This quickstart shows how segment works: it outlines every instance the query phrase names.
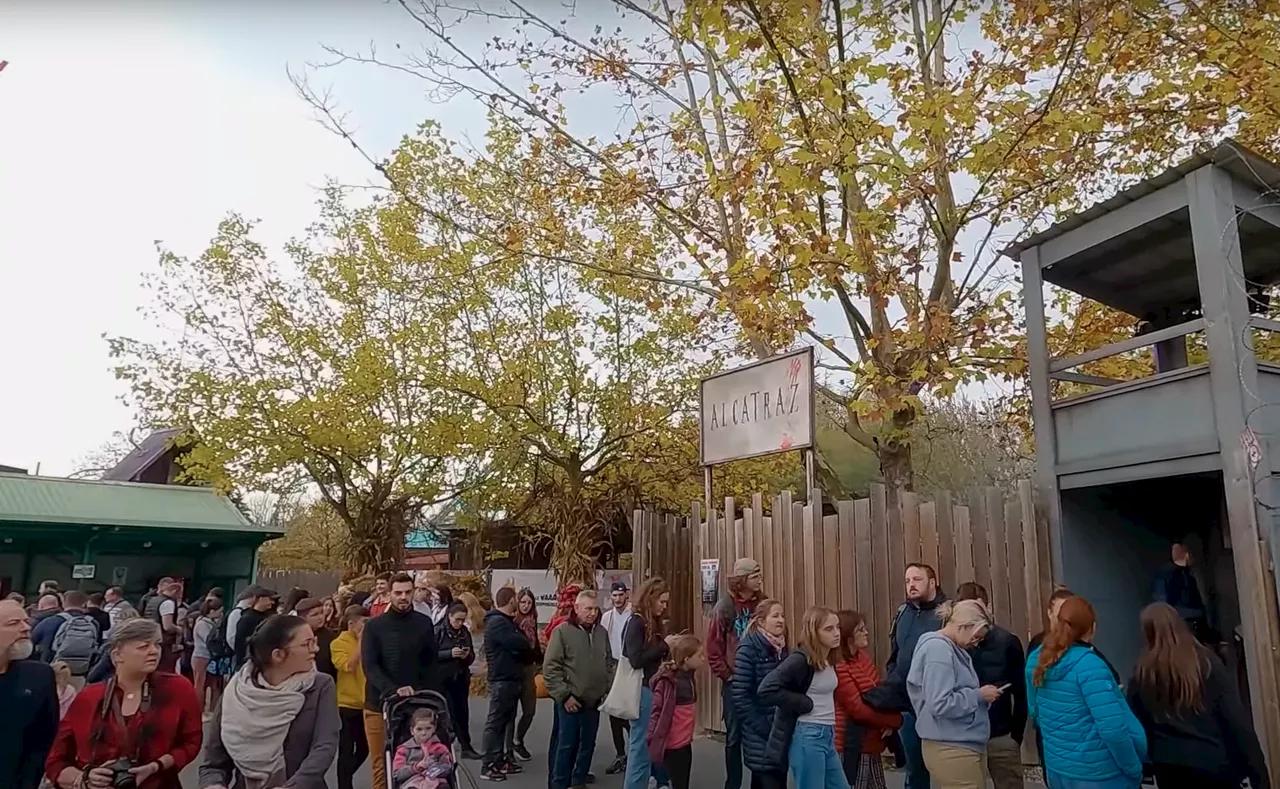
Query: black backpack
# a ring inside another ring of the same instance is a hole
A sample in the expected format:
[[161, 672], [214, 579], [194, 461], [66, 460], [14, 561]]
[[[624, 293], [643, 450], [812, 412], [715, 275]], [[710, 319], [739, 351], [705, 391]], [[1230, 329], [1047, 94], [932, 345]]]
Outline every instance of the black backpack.
[[227, 637], [229, 614], [228, 611], [215, 623], [206, 640], [206, 646], [211, 660], [216, 660], [233, 657], [234, 651]]

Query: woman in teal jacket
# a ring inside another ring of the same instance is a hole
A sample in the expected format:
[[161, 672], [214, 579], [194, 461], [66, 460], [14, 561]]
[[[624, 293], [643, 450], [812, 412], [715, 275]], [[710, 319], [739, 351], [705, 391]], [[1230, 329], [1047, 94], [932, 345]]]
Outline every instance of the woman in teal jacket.
[[1065, 601], [1052, 630], [1042, 646], [1031, 653], [1026, 664], [1029, 714], [1037, 722], [1044, 751], [1045, 773], [1049, 789], [1137, 789], [1141, 782], [1147, 745], [1144, 731], [1129, 707], [1110, 665], [1090, 646], [1097, 625], [1093, 609], [1084, 598], [1073, 597]]

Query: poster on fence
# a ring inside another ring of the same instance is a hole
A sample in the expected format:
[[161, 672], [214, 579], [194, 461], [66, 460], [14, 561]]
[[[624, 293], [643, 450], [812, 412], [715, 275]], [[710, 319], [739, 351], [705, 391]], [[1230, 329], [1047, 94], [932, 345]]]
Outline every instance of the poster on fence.
[[701, 593], [701, 599], [704, 604], [716, 604], [719, 593], [719, 559], [702, 559], [700, 565]]
[[[539, 623], [547, 624], [556, 612], [558, 581], [553, 571], [540, 569], [528, 570], [507, 570], [495, 569], [491, 572], [490, 585], [490, 594], [494, 594], [501, 587], [511, 585], [517, 590], [527, 588], [534, 594], [537, 605]], [[632, 570], [596, 570], [595, 587], [601, 594], [601, 607], [607, 607], [609, 603], [608, 595], [613, 583], [619, 581], [626, 584], [629, 590], [632, 585]]]

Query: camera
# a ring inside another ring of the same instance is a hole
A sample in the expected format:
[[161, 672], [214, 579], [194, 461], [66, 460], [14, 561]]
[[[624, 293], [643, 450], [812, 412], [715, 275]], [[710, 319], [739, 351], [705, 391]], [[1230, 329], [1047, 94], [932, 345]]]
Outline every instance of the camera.
[[137, 783], [134, 775], [128, 771], [135, 766], [130, 759], [123, 757], [102, 766], [106, 769], [112, 770], [112, 784], [113, 789], [137, 789]]

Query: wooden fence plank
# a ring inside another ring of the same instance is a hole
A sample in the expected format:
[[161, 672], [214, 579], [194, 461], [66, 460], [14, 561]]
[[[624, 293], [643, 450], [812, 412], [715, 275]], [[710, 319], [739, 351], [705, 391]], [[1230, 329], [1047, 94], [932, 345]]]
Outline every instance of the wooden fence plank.
[[1007, 549], [1005, 541], [1005, 517], [1004, 498], [997, 488], [988, 488], [984, 491], [988, 521], [988, 539], [991, 566], [990, 583], [986, 585], [999, 621], [1006, 623], [1012, 622], [1012, 607], [1009, 600]]
[[949, 492], [942, 492], [937, 496], [935, 506], [937, 523], [939, 562], [936, 568], [939, 574], [941, 583], [953, 589], [956, 583], [956, 546], [953, 502]]
[[1004, 535], [1007, 547], [1007, 576], [1006, 583], [1011, 614], [1010, 624], [1005, 625], [1025, 643], [1029, 636], [1029, 611], [1027, 605], [1024, 552], [1021, 536], [1021, 506], [1016, 498], [1005, 503], [1005, 526]]
[[836, 609], [847, 608], [845, 601], [845, 590], [850, 586], [852, 579], [849, 574], [841, 571], [840, 563], [841, 557], [840, 546], [839, 519], [838, 515], [823, 515], [822, 520], [822, 537], [823, 551], [820, 555], [823, 564], [824, 592], [822, 599], [823, 603]]
[[803, 550], [803, 559], [800, 564], [804, 577], [799, 579], [799, 588], [802, 593], [799, 598], [804, 608], [812, 606], [822, 593], [822, 572], [823, 566], [820, 558], [822, 549], [820, 530], [815, 522], [815, 508], [810, 505], [801, 505], [801, 543]]
[[878, 621], [875, 615], [874, 589], [876, 576], [872, 534], [871, 503], [869, 499], [860, 499], [852, 502], [853, 525], [855, 537], [855, 555], [858, 559], [857, 564], [857, 592], [854, 603], [855, 610], [861, 612], [868, 621], [873, 644], [884, 638], [884, 633], [878, 631]]
[[989, 517], [985, 495], [981, 488], [972, 492], [970, 500], [970, 526], [973, 560], [973, 570], [971, 576], [958, 578], [956, 582], [975, 581], [988, 589], [991, 589], [991, 574], [989, 526]]
[[939, 537], [935, 502], [922, 502], [919, 507], [919, 520], [921, 549], [920, 558], [924, 563], [938, 570], [940, 566], [939, 543]]
[[782, 557], [777, 585], [770, 593], [782, 601], [789, 627], [795, 627], [792, 617], [794, 598], [793, 578], [798, 574], [795, 570], [796, 562], [795, 540], [798, 536], [792, 529], [792, 494], [783, 490], [779, 502], [779, 509], [773, 513], [781, 544]]
[[1039, 632], [1049, 598], [1042, 596], [1038, 557], [1039, 553], [1033, 488], [1030, 480], [1020, 480], [1017, 486], [1018, 501], [1020, 508], [1020, 525], [1024, 556], [1024, 580], [1030, 630]]
[[954, 506], [953, 511], [953, 519], [955, 526], [955, 576], [949, 587], [953, 589], [960, 583], [975, 578], [974, 555], [972, 548], [973, 540], [970, 508], [966, 506]]
[[863, 612], [873, 619], [875, 626], [873, 632], [877, 649], [877, 665], [885, 665], [889, 652], [887, 640], [893, 614], [896, 609], [895, 598], [889, 594], [891, 578], [890, 571], [890, 538], [886, 515], [886, 491], [883, 485], [873, 484], [870, 491], [870, 517], [873, 561], [874, 565], [874, 594], [871, 610]]
[[736, 504], [733, 496], [729, 496], [724, 499], [724, 509], [723, 513], [727, 529], [727, 543], [726, 550], [729, 565], [727, 569], [731, 570], [733, 562], [743, 555], [739, 532], [736, 522], [737, 516]]
[[901, 512], [904, 550], [903, 557], [903, 563], [921, 561], [920, 496], [913, 492], [902, 492], [901, 497]]
[[752, 556], [761, 562], [763, 566], [768, 548], [765, 539], [763, 506], [763, 496], [758, 493], [752, 495], [751, 508], [753, 521], [752, 532], [753, 552]]
[[[805, 602], [807, 598], [805, 590], [809, 582], [798, 569], [805, 567], [802, 557], [796, 556], [793, 562], [791, 592], [793, 604], [792, 615], [787, 619], [794, 637], [806, 606]], [[790, 524], [793, 544], [800, 550], [803, 544], [804, 516], [805, 503], [800, 501], [793, 501], [791, 509], [791, 519]]]
[[837, 528], [839, 544], [837, 563], [841, 586], [840, 606], [845, 609], [858, 610], [857, 601], [859, 577], [869, 569], [868, 555], [862, 555], [863, 562], [858, 561], [856, 530], [854, 516], [854, 502], [847, 501], [837, 501]]

